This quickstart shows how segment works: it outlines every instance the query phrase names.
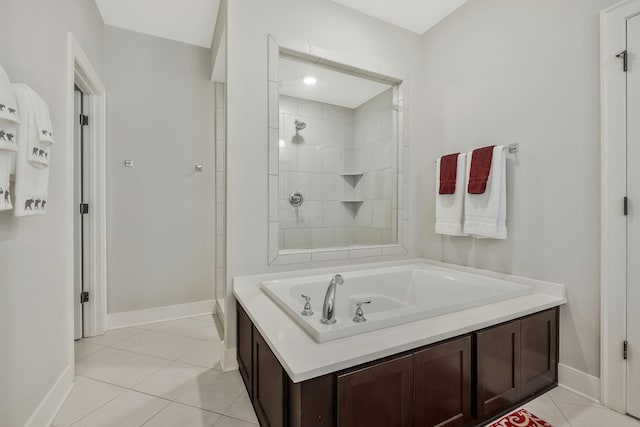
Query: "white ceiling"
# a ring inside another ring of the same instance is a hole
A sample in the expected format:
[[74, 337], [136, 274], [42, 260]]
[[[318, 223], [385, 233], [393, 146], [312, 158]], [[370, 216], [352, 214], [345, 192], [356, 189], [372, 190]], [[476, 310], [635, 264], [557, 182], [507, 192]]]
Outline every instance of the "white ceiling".
[[213, 34], [220, 0], [95, 0], [105, 24], [207, 48], [211, 47]]
[[[349, 108], [357, 108], [365, 102], [378, 95], [392, 86], [321, 67], [313, 64], [295, 61], [290, 59], [280, 58], [279, 65], [279, 76], [280, 94]], [[314, 85], [308, 85], [303, 82], [304, 76], [315, 76], [318, 82]]]
[[371, 16], [422, 35], [432, 27], [469, 0], [395, 0], [391, 1], [387, 0], [332, 0], [337, 3]]
[[[203, 47], [210, 49], [220, 0], [95, 0], [105, 24]], [[335, 2], [360, 12], [417, 33], [422, 34], [469, 0], [332, 0]]]

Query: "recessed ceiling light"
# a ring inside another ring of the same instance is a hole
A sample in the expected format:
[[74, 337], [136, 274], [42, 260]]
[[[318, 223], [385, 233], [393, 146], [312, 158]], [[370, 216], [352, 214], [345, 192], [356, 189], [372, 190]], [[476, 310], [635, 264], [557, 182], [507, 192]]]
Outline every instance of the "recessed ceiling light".
[[317, 82], [317, 78], [314, 76], [309, 75], [304, 77], [303, 82], [307, 85], [315, 85]]

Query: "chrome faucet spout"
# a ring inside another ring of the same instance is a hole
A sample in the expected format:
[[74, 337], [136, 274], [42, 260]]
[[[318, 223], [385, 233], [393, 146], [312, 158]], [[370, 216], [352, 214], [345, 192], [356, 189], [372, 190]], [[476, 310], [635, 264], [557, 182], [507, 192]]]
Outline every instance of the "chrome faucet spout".
[[342, 285], [344, 281], [343, 277], [339, 274], [336, 274], [332, 279], [329, 285], [325, 296], [323, 308], [322, 313], [322, 317], [320, 321], [322, 324], [331, 325], [336, 323], [335, 314], [335, 299], [336, 289], [338, 285]]

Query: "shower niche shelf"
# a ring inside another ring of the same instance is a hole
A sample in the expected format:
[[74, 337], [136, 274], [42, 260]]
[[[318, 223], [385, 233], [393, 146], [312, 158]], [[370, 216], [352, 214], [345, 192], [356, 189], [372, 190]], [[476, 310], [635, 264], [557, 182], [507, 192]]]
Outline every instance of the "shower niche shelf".
[[364, 174], [364, 172], [349, 172], [347, 173], [340, 173], [339, 175], [345, 179], [352, 187], [355, 187], [358, 183]]
[[364, 202], [364, 200], [340, 200], [341, 203], [354, 204], [359, 204]]

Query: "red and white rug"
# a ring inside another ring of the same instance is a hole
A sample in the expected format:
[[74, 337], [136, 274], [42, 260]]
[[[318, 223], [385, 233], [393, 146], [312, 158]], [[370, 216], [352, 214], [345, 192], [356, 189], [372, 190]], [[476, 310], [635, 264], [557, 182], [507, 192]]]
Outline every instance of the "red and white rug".
[[489, 427], [553, 427], [552, 425], [524, 409], [521, 409], [506, 416], [490, 425]]

